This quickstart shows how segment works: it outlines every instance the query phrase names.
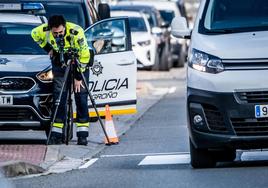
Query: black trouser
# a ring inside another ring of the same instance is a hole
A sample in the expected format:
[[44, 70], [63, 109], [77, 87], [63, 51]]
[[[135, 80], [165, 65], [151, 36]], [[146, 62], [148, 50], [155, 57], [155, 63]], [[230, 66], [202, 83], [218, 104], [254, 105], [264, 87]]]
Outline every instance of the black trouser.
[[[88, 105], [88, 94], [86, 90], [86, 89], [81, 86], [80, 91], [80, 93], [74, 93], [75, 98], [77, 117], [76, 115], [77, 129], [77, 136], [80, 137], [87, 137], [88, 135], [89, 120]], [[56, 64], [52, 64], [53, 78], [53, 99], [54, 101], [58, 99], [61, 90], [63, 86], [64, 80], [64, 75], [66, 68], [66, 67], [62, 68], [62, 67]], [[69, 76], [68, 80], [66, 84], [67, 84], [61, 98], [61, 101], [57, 112], [55, 121], [55, 125], [59, 123], [63, 125], [65, 121], [66, 117], [67, 107], [67, 89], [71, 83], [72, 81], [70, 78], [70, 73]], [[62, 133], [62, 127], [60, 126], [55, 126], [53, 125], [52, 133], [53, 132]], [[89, 81], [89, 69], [87, 68], [85, 72], [83, 72], [87, 85]], [[82, 81], [83, 85], [86, 85], [83, 83]]]

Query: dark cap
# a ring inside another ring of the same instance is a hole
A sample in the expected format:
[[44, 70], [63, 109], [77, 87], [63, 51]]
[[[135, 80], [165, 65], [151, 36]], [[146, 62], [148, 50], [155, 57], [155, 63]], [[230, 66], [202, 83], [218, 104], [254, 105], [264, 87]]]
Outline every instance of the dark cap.
[[64, 17], [62, 16], [64, 15], [54, 15], [50, 16], [50, 17], [48, 21], [48, 25], [51, 30], [53, 27], [57, 27], [56, 28], [60, 26], [61, 25], [63, 25], [65, 28], [66, 22], [66, 21]]

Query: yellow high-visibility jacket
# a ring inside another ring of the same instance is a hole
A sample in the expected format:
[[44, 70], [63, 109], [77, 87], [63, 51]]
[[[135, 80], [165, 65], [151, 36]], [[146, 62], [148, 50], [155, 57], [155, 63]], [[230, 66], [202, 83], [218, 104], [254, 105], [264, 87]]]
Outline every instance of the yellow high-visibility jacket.
[[[86, 38], [84, 32], [84, 30], [79, 26], [75, 24], [70, 22], [66, 22], [64, 41], [65, 42], [64, 51], [67, 51], [70, 47], [74, 48], [78, 50], [79, 59], [80, 63], [85, 64], [89, 63], [90, 58], [90, 54]], [[54, 37], [53, 37], [52, 33], [49, 28], [47, 23], [45, 23], [33, 29], [31, 33], [33, 40], [39, 44], [39, 46], [48, 52], [52, 49], [54, 49], [57, 53], [59, 50], [59, 48]]]

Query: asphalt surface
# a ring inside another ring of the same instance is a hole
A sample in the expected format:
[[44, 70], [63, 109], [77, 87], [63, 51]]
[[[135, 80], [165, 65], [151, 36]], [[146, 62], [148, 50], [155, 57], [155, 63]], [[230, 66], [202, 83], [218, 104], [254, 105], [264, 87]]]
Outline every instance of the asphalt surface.
[[[183, 152], [187, 152], [188, 150], [185, 107], [185, 69], [178, 69], [170, 72], [148, 74], [149, 72], [141, 73], [142, 77], [138, 82], [146, 82], [150, 81], [154, 88], [159, 88], [151, 95], [161, 95], [167, 88], [169, 92], [165, 94], [162, 99], [155, 104], [146, 112], [142, 116], [125, 134], [120, 137], [120, 144], [115, 146], [107, 147], [101, 152], [94, 156], [99, 159], [92, 167], [82, 170], [74, 170], [70, 172], [55, 174], [33, 178], [21, 179], [14, 180], [17, 187], [36, 187], [37, 183], [41, 187], [117, 187], [146, 187], [146, 181], [136, 181], [136, 178], [140, 179], [147, 170], [146, 168], [136, 166], [147, 154]], [[123, 155], [118, 157], [115, 155]], [[167, 168], [175, 168], [171, 166]], [[105, 157], [107, 155], [112, 157]], [[150, 187], [153, 185], [147, 185]]]
[[[268, 151], [246, 151], [241, 154], [241, 151], [236, 152], [239, 154], [235, 162], [229, 163], [219, 163], [216, 168], [206, 169], [192, 169], [189, 164], [188, 135], [186, 125], [185, 96], [185, 76], [183, 71], [178, 70], [164, 74], [159, 72], [159, 78], [154, 78], [154, 74], [144, 74], [144, 82], [148, 81], [146, 76], [150, 77], [150, 82], [155, 87], [162, 88], [166, 87], [170, 90], [162, 98], [147, 111], [142, 116], [139, 120], [135, 122], [127, 132], [120, 137], [120, 144], [112, 147], [107, 147], [93, 157], [92, 164], [82, 169], [69, 171], [69, 172], [54, 174], [32, 178], [17, 179], [13, 180], [13, 184], [20, 188], [43, 187], [62, 187], [67, 188], [71, 187], [100, 188], [104, 188], [108, 187], [113, 188], [153, 188], [196, 187], [205, 188], [209, 187], [230, 188], [244, 187], [248, 188], [257, 187], [267, 187], [268, 163]], [[176, 157], [178, 158], [187, 156], [185, 160], [178, 160], [174, 163], [170, 163], [170, 157]], [[162, 157], [161, 163], [148, 159], [154, 157]]]

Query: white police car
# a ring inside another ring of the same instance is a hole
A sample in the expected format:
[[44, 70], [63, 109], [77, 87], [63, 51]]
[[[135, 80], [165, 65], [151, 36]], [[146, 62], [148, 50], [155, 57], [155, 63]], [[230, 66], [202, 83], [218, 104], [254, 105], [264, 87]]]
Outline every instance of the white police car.
[[[32, 39], [30, 35], [32, 29], [46, 21], [45, 17], [24, 13], [27, 12], [44, 11], [43, 5], [39, 3], [0, 3], [0, 92], [0, 130], [7, 129], [47, 129], [50, 123], [52, 100], [52, 79], [51, 64], [48, 56]], [[131, 43], [129, 26], [127, 18], [114, 18], [100, 21], [90, 26], [86, 31], [88, 41], [95, 49], [96, 53], [94, 63], [91, 69], [91, 73], [89, 87], [96, 102], [98, 108], [101, 115], [104, 115], [104, 108], [106, 104], [110, 104], [111, 114], [127, 114], [136, 112], [136, 60], [131, 48]], [[91, 117], [96, 115], [91, 105], [89, 105]], [[109, 30], [117, 26], [117, 32], [112, 32]], [[120, 39], [120, 43], [112, 42]]]

